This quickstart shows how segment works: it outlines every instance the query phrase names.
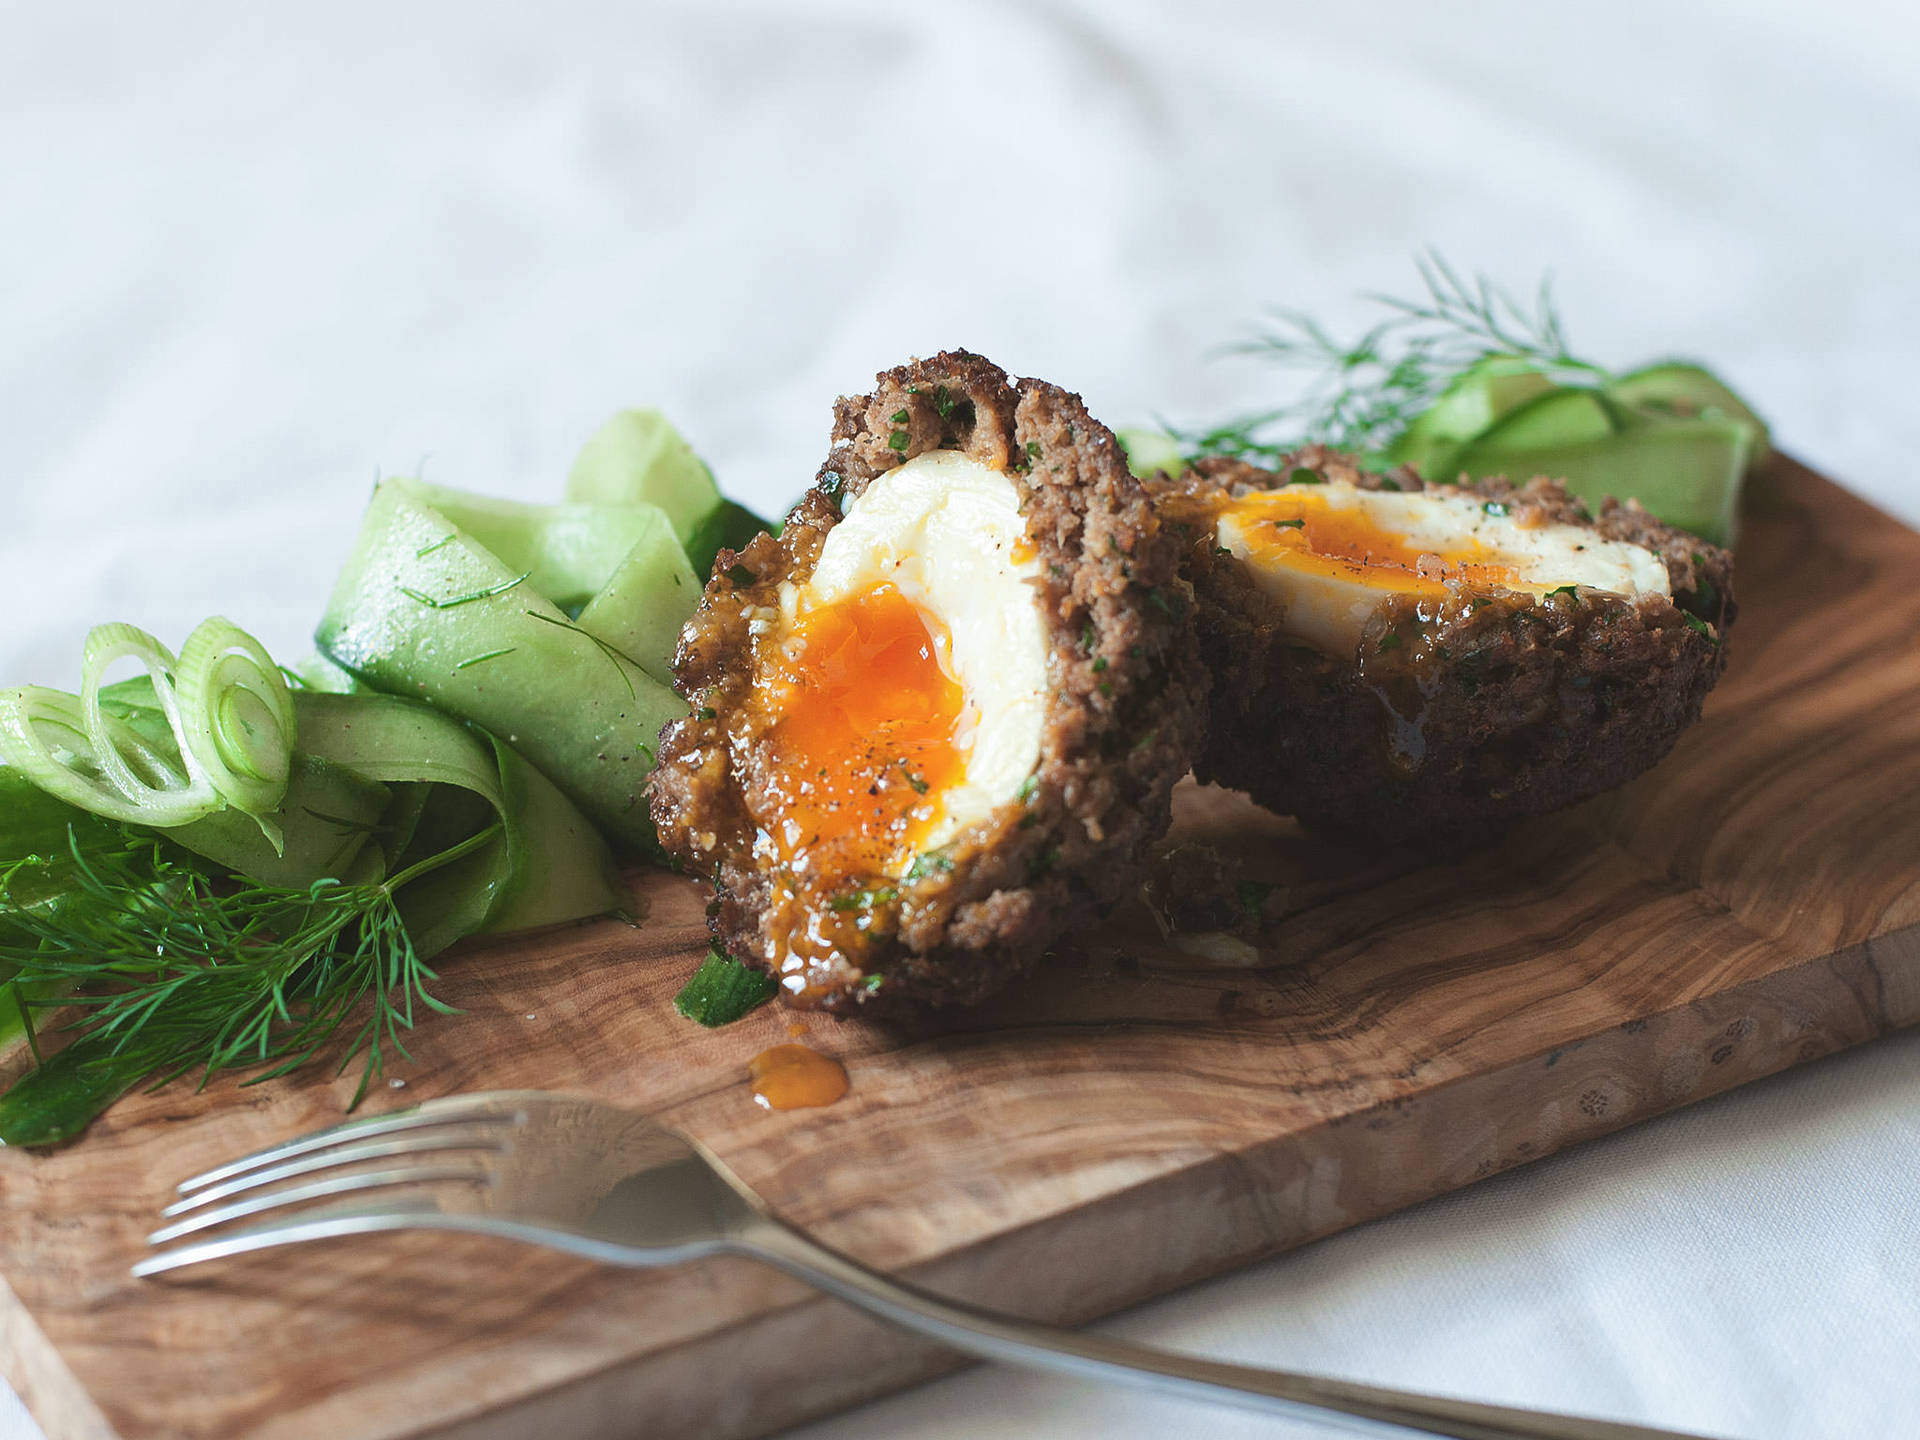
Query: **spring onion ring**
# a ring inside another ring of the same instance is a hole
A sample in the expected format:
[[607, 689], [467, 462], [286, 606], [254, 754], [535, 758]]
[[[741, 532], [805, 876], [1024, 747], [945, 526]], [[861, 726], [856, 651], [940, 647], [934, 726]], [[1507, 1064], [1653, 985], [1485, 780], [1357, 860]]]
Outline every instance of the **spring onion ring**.
[[[119, 623], [94, 627], [85, 643], [79, 696], [35, 685], [0, 691], [0, 759], [43, 789], [75, 807], [115, 821], [164, 829], [179, 828], [231, 807], [251, 817], [277, 851], [283, 844], [276, 813], [286, 795], [295, 729], [291, 697], [284, 679], [257, 640], [224, 619], [213, 618], [195, 629], [179, 658], [145, 630]], [[127, 658], [146, 669], [154, 705], [166, 721], [168, 738], [144, 734], [101, 705], [108, 668]]]

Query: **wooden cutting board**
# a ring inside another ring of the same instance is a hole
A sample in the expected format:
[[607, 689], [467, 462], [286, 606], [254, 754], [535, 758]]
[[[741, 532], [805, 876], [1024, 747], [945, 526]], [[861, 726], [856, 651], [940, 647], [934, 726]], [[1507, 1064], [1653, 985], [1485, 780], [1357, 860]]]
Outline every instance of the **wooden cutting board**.
[[[668, 1002], [703, 949], [702, 893], [664, 872], [635, 877], [652, 911], [639, 929], [605, 921], [472, 946], [444, 969], [443, 993], [466, 1012], [423, 1029], [402, 1089], [375, 1095], [372, 1109], [480, 1087], [580, 1090], [655, 1112], [714, 1147], [787, 1218], [869, 1263], [974, 1302], [1077, 1323], [1920, 1019], [1920, 536], [1800, 466], [1779, 460], [1756, 486], [1739, 557], [1740, 616], [1728, 676], [1672, 757], [1629, 789], [1524, 828], [1498, 849], [1459, 858], [1346, 852], [1217, 790], [1184, 789], [1177, 825], [1243, 856], [1252, 874], [1286, 886], [1285, 916], [1262, 939], [1265, 968], [1201, 969], [1136, 924], [1114, 927], [987, 1009], [911, 1029], [792, 1016], [771, 1008], [714, 1033], [679, 1019]], [[312, 1076], [252, 1088], [170, 1089], [123, 1102], [77, 1146], [49, 1156], [0, 1151], [0, 1360], [51, 1437], [755, 1436], [916, 1381], [956, 1361], [743, 1260], [622, 1273], [470, 1237], [392, 1236], [252, 1256], [161, 1283], [126, 1276], [175, 1180], [338, 1116], [352, 1085]], [[769, 1113], [750, 1100], [745, 1063], [798, 1022], [806, 1043], [845, 1060], [852, 1092], [831, 1108]]]

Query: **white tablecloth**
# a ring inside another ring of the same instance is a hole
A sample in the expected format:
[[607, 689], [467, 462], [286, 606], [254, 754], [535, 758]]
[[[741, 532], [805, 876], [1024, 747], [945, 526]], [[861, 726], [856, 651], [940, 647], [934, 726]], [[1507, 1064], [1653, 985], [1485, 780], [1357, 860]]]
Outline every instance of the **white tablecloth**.
[[[1279, 303], [1358, 321], [1357, 290], [1406, 288], [1420, 246], [1525, 287], [1550, 266], [1576, 346], [1620, 365], [1675, 351], [1710, 357], [1774, 423], [1780, 442], [1910, 519], [1919, 519], [1920, 20], [1911, 4], [1804, 0], [1291, 4], [867, 3], [148, 5], [0, 0], [0, 680], [75, 684], [85, 628], [124, 617], [176, 642], [205, 614], [229, 613], [290, 658], [305, 642], [375, 474], [401, 472], [532, 499], [552, 495], [578, 441], [621, 404], [663, 404], [739, 494], [774, 507], [805, 483], [824, 448], [830, 399], [907, 355], [960, 344], [1082, 391], [1103, 418], [1205, 420], [1271, 395], [1275, 376], [1250, 362], [1206, 358]], [[1920, 1423], [1919, 1036], [1891, 1039], [1582, 1149], [1132, 1313], [1114, 1331], [1224, 1356], [1755, 1437], [1910, 1435]], [[1285, 1434], [1290, 1427], [984, 1370], [821, 1424], [810, 1436]], [[17, 1409], [0, 1409], [0, 1438], [34, 1433]]]

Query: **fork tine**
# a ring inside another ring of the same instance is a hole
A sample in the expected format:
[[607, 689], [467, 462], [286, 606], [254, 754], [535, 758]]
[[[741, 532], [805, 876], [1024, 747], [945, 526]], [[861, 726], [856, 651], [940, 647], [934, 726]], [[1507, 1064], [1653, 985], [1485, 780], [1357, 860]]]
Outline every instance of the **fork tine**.
[[415, 1128], [420, 1132], [385, 1132], [386, 1138], [336, 1144], [317, 1151], [311, 1151], [279, 1165], [244, 1172], [231, 1179], [199, 1188], [161, 1210], [163, 1218], [184, 1214], [235, 1195], [304, 1175], [366, 1161], [435, 1151], [472, 1149], [496, 1152], [504, 1148], [500, 1126], [488, 1124], [451, 1125]]
[[158, 1246], [185, 1235], [273, 1210], [360, 1191], [409, 1184], [453, 1180], [486, 1181], [491, 1173], [483, 1167], [442, 1163], [410, 1165], [383, 1170], [356, 1172], [283, 1189], [197, 1214], [158, 1230], [147, 1237], [149, 1245]]
[[496, 1120], [505, 1123], [519, 1123], [520, 1116], [509, 1105], [521, 1098], [514, 1092], [483, 1092], [428, 1101], [411, 1107], [344, 1122], [247, 1155], [180, 1182], [177, 1192], [187, 1195], [247, 1172], [347, 1142], [440, 1125]]
[[130, 1267], [133, 1277], [144, 1278], [194, 1264], [268, 1248], [333, 1237], [411, 1229], [455, 1229], [468, 1228], [444, 1215], [427, 1199], [410, 1202], [401, 1196], [371, 1207], [363, 1202], [342, 1202], [328, 1206], [320, 1206], [291, 1217], [242, 1228], [144, 1257]]

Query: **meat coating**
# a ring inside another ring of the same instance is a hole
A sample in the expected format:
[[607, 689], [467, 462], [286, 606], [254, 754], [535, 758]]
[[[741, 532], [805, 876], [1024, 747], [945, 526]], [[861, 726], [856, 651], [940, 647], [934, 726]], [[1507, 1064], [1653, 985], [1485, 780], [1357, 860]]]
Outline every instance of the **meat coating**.
[[[1500, 477], [1458, 487], [1428, 484], [1409, 469], [1382, 475], [1362, 470], [1341, 453], [1314, 445], [1281, 460], [1272, 472], [1229, 458], [1203, 460], [1184, 475], [1149, 482], [1165, 519], [1185, 536], [1184, 565], [1199, 600], [1198, 638], [1211, 678], [1210, 728], [1194, 770], [1199, 779], [1246, 791], [1263, 806], [1312, 826], [1381, 842], [1479, 842], [1509, 822], [1543, 814], [1621, 785], [1655, 764], [1695, 719], [1725, 664], [1724, 637], [1736, 613], [1729, 553], [1658, 521], [1636, 503], [1609, 500], [1593, 515], [1556, 481], [1538, 477], [1519, 487]], [[1567, 523], [1646, 548], [1665, 562], [1674, 599], [1632, 601], [1591, 591], [1542, 597], [1504, 592], [1450, 600], [1437, 621], [1420, 621], [1410, 601], [1389, 601], [1363, 631], [1356, 656], [1328, 657], [1285, 634], [1276, 602], [1258, 589], [1241, 562], [1216, 550], [1212, 514], [1221, 497], [1275, 489], [1300, 467], [1367, 489], [1455, 491], [1506, 504], [1520, 524]]]
[[1169, 827], [1171, 787], [1187, 771], [1203, 730], [1206, 680], [1194, 643], [1192, 591], [1179, 574], [1178, 542], [1160, 523], [1111, 433], [1089, 415], [1079, 397], [1040, 381], [1017, 382], [978, 355], [956, 350], [882, 373], [872, 394], [837, 402], [832, 451], [777, 538], [762, 534], [740, 552], [722, 552], [676, 655], [676, 683], [695, 712], [664, 729], [651, 791], [653, 819], [668, 853], [716, 883], [709, 922], [719, 943], [741, 958], [779, 975], [786, 946], [774, 923], [780, 878], [774, 861], [754, 855], [755, 824], [743, 786], [740, 756], [755, 668], [753, 627], [779, 616], [779, 587], [811, 576], [828, 533], [880, 474], [925, 452], [949, 448], [1007, 474], [1018, 492], [1027, 537], [1044, 569], [1033, 599], [1043, 615], [1049, 683], [1038, 768], [1017, 797], [943, 847], [941, 868], [888, 879], [880, 901], [863, 892], [857, 935], [837, 921], [844, 944], [781, 991], [789, 1003], [844, 1013], [856, 1007], [973, 1003], [1007, 983], [1064, 931], [1090, 923], [1139, 882], [1151, 848]]

